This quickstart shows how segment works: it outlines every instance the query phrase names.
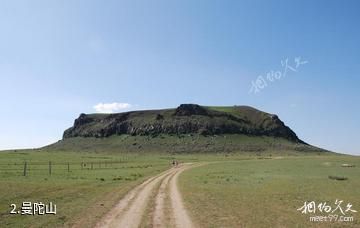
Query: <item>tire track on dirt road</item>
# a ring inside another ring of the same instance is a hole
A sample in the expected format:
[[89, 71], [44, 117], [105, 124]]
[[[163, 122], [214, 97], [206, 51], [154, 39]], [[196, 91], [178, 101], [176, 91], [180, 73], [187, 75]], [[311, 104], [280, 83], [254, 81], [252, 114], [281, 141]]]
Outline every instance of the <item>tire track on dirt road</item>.
[[[120, 200], [114, 208], [110, 211], [96, 224], [95, 228], [116, 227], [138, 227], [141, 221], [141, 218], [147, 202], [146, 201], [147, 196], [150, 195], [152, 188], [161, 180], [168, 175], [174, 171], [170, 169], [154, 177], [150, 178], [135, 188], [125, 195], [125, 197]], [[133, 214], [128, 213], [131, 211]]]
[[172, 213], [174, 217], [175, 223], [172, 227], [182, 228], [184, 227], [189, 228], [193, 228], [194, 226], [192, 221], [185, 207], [184, 206], [182, 198], [179, 189], [178, 191], [177, 181], [180, 174], [187, 169], [191, 167], [189, 166], [183, 166], [175, 173], [169, 182], [169, 191], [171, 202], [172, 209]]
[[155, 207], [153, 212], [152, 225], [154, 227], [163, 228], [161, 227], [166, 227], [167, 220], [165, 214], [165, 210], [166, 210], [165, 206], [165, 202], [167, 195], [168, 181], [172, 178], [175, 173], [172, 173], [172, 174], [166, 177], [162, 182], [160, 186], [157, 194], [155, 198]]
[[179, 166], [175, 172], [165, 178], [162, 182], [155, 199], [155, 206], [153, 214], [153, 219], [151, 227], [161, 228], [170, 227], [185, 227], [189, 228], [194, 227], [192, 222], [185, 208], [179, 191], [177, 187], [178, 176], [185, 170], [191, 167], [190, 164], [185, 164], [180, 166]]
[[110, 227], [132, 228], [139, 227], [145, 215], [145, 210], [151, 199], [152, 193], [156, 189], [155, 204], [153, 209], [152, 227], [165, 227], [165, 214], [169, 213], [164, 206], [166, 196], [170, 197], [171, 205], [170, 212], [175, 220], [171, 222], [170, 227], [194, 227], [192, 222], [183, 204], [179, 190], [177, 188], [177, 179], [181, 172], [191, 167], [191, 164], [184, 164], [174, 167], [156, 176], [149, 179], [132, 190], [119, 201], [117, 205], [96, 224], [95, 228]]

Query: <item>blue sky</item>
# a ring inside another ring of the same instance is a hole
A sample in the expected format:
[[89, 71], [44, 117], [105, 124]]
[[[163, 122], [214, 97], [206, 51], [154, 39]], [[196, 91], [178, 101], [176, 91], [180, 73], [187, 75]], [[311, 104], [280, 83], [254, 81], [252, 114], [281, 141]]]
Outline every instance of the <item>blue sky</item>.
[[[60, 140], [64, 129], [71, 126], [80, 113], [91, 113], [116, 107], [116, 111], [140, 109], [175, 107], [182, 103], [196, 103], [206, 105], [249, 105], [271, 113], [275, 113], [306, 142], [339, 152], [360, 155], [359, 118], [360, 79], [359, 75], [360, 43], [359, 15], [360, 3], [356, 1], [210, 1], [206, 0], [158, 1], [22, 1], [1, 1], [0, 14], [0, 91], [1, 99], [0, 126], [0, 149], [37, 147]], [[289, 70], [285, 76], [270, 79], [266, 76], [268, 72], [283, 72], [285, 59], [293, 68], [297, 57], [308, 63], [299, 65], [296, 72]], [[258, 92], [250, 91], [253, 82], [260, 88]], [[268, 86], [258, 83], [261, 75]]]

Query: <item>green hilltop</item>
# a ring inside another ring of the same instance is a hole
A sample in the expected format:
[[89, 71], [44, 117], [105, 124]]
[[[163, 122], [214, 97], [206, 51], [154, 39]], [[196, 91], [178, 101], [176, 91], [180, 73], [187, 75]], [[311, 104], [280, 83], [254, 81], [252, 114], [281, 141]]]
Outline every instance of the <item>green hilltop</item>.
[[145, 110], [111, 114], [81, 114], [75, 121], [73, 126], [64, 132], [63, 139], [49, 147], [59, 150], [102, 151], [137, 152], [164, 152], [169, 153], [215, 152], [220, 153], [242, 152], [259, 153], [267, 151], [275, 153], [289, 152], [293, 153], [302, 152], [325, 152], [325, 150], [309, 145], [298, 138], [296, 134], [279, 119], [277, 115], [264, 112], [248, 106], [202, 106], [194, 104], [183, 104], [176, 108], [156, 110]]

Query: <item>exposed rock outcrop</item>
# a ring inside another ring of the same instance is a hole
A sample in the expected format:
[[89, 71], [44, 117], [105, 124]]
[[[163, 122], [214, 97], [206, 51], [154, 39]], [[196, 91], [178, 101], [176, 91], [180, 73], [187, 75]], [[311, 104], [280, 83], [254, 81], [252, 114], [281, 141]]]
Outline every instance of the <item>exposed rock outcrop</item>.
[[222, 108], [207, 107], [194, 104], [183, 104], [175, 109], [154, 110], [144, 111], [137, 111], [114, 114], [82, 114], [74, 121], [74, 126], [66, 130], [63, 136], [64, 138], [77, 137], [107, 137], [113, 135], [129, 134], [130, 135], [152, 135], [154, 136], [162, 134], [194, 134], [209, 135], [232, 134], [240, 134], [262, 136], [260, 135], [279, 137], [287, 139], [293, 142], [298, 142], [303, 143], [290, 128], [285, 125], [276, 115], [269, 114], [247, 106], [222, 107]]

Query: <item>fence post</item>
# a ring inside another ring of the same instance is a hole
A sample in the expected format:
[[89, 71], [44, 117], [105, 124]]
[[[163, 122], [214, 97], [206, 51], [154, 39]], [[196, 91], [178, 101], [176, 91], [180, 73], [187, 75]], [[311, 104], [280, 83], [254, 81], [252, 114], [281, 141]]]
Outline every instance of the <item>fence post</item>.
[[23, 176], [26, 176], [27, 166], [27, 162], [25, 161], [24, 163]]
[[93, 169], [93, 162], [91, 162], [91, 169]]
[[51, 171], [52, 167], [51, 161], [49, 161], [49, 175], [53, 174], [52, 173], [52, 169]]
[[67, 166], [68, 168], [68, 172], [70, 172], [70, 166], [69, 161], [67, 165], [69, 166]]

